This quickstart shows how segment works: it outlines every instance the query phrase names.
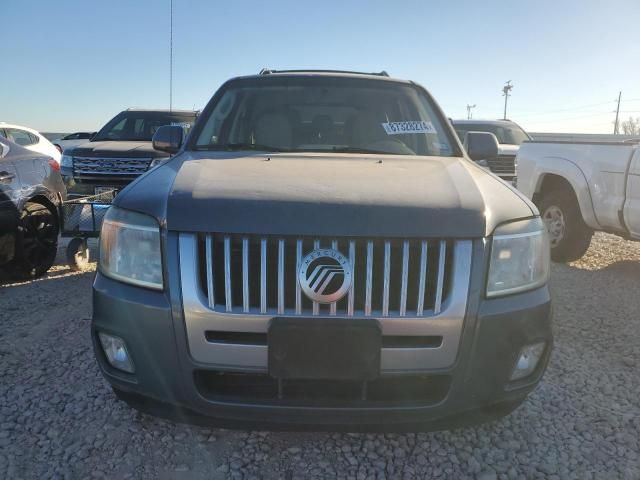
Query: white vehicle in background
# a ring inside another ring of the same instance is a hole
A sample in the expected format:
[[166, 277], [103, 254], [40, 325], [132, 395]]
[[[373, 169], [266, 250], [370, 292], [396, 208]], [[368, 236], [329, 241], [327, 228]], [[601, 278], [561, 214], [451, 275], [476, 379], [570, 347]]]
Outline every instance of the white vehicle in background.
[[27, 127], [0, 122], [0, 136], [5, 138], [29, 150], [46, 155], [52, 158], [59, 164], [61, 160], [61, 152], [47, 139], [37, 131]]
[[491, 133], [496, 136], [499, 145], [498, 152], [498, 156], [494, 158], [485, 159], [486, 165], [492, 172], [504, 180], [511, 184], [515, 183], [517, 172], [517, 163], [515, 160], [520, 145], [525, 141], [531, 140], [531, 137], [517, 124], [510, 120], [452, 120], [452, 123], [460, 140], [464, 145], [466, 134], [471, 131]]
[[96, 132], [75, 132], [53, 141], [54, 146], [62, 153], [68, 148], [69, 148], [81, 145], [90, 141], [90, 139], [94, 136]]
[[523, 142], [517, 157], [518, 171], [517, 188], [537, 205], [550, 233], [552, 259], [561, 262], [576, 260], [582, 256], [588, 248], [594, 231], [602, 231], [612, 233], [628, 239], [640, 240], [640, 141], [578, 143], [557, 141], [553, 142], [534, 142]]

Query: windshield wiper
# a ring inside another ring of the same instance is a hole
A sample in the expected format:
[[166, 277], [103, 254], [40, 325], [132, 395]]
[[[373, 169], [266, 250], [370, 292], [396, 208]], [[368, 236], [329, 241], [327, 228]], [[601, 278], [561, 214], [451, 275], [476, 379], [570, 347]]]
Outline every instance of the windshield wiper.
[[289, 152], [292, 150], [284, 148], [266, 145], [259, 144], [245, 143], [230, 143], [226, 144], [220, 144], [200, 145], [196, 147], [196, 150], [226, 150], [230, 151], [245, 150], [249, 150], [271, 152]]
[[333, 147], [331, 151], [333, 153], [351, 153], [374, 154], [379, 154], [388, 155], [391, 153], [387, 152], [378, 150], [362, 148], [358, 147], [350, 147]]

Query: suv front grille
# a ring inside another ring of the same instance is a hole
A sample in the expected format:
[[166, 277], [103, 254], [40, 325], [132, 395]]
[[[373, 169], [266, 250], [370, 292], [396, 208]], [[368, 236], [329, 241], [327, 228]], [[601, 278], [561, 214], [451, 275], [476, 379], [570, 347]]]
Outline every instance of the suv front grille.
[[[416, 317], [438, 315], [450, 292], [453, 242], [449, 240], [317, 238], [214, 234], [200, 234], [198, 238], [199, 273], [200, 287], [210, 309], [221, 312], [272, 315], [291, 315], [308, 316], [312, 315]], [[339, 251], [349, 259], [353, 270], [353, 283], [348, 293], [337, 302], [327, 305], [311, 301], [301, 290], [298, 280], [298, 269], [302, 258], [316, 248], [332, 248]]]
[[490, 170], [494, 173], [499, 176], [507, 176], [511, 177], [516, 175], [515, 160], [516, 157], [512, 155], [499, 155], [498, 157], [488, 160]]
[[73, 157], [73, 166], [74, 176], [80, 177], [107, 176], [113, 176], [136, 177], [147, 171], [153, 158], [102, 158], [80, 157]]

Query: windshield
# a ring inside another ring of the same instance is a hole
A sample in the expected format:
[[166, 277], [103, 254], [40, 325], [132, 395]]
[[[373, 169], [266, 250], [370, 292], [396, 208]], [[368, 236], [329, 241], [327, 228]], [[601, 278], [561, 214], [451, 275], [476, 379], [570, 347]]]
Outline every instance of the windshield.
[[195, 150], [242, 150], [313, 152], [321, 151], [332, 152], [415, 155], [451, 156], [456, 151], [429, 98], [419, 89], [410, 85], [375, 80], [327, 77], [301, 78], [282, 77], [231, 83], [209, 112], [195, 143]]
[[466, 124], [454, 124], [454, 127], [461, 141], [464, 142], [465, 133], [472, 131], [493, 133], [500, 144], [519, 145], [525, 141], [530, 140], [529, 136], [521, 128], [516, 125], [501, 125], [480, 123], [474, 124], [464, 123]]
[[195, 114], [189, 114], [173, 112], [143, 112], [127, 111], [119, 114], [109, 122], [98, 132], [92, 141], [103, 141], [107, 140], [120, 141], [151, 141], [154, 133], [159, 127], [167, 125], [180, 125], [188, 129], [192, 126], [195, 120]]

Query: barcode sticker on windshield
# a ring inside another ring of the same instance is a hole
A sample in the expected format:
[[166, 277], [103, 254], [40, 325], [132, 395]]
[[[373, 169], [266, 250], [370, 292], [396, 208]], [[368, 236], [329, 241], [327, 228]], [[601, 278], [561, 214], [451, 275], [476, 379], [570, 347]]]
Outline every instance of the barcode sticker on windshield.
[[437, 133], [431, 122], [423, 121], [406, 121], [404, 122], [388, 122], [382, 123], [382, 125], [388, 135], [406, 134], [427, 133]]

